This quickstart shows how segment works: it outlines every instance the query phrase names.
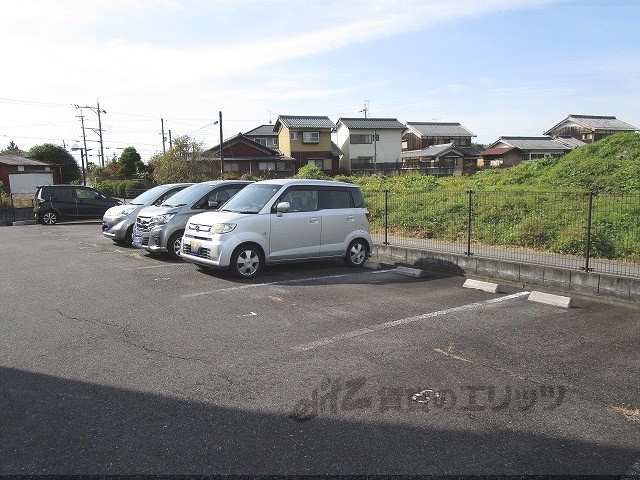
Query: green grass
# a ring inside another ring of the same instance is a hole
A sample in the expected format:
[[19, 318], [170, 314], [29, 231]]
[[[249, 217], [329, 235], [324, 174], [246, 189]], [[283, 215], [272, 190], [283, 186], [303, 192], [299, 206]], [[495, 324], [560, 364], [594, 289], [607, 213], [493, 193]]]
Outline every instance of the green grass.
[[360, 184], [372, 215], [372, 229], [377, 232], [384, 229], [384, 191], [388, 191], [389, 219], [389, 233], [416, 238], [434, 238], [452, 241], [466, 240], [469, 202], [468, 191], [472, 191], [472, 240], [488, 245], [512, 246], [572, 255], [584, 255], [588, 209], [588, 192], [594, 192], [590, 253], [597, 258], [621, 259], [640, 262], [640, 134], [626, 133], [611, 136], [593, 144], [581, 147], [559, 159], [544, 159], [529, 161], [512, 168], [484, 170], [472, 176], [438, 178], [416, 174], [394, 176], [342, 177], [337, 178]]

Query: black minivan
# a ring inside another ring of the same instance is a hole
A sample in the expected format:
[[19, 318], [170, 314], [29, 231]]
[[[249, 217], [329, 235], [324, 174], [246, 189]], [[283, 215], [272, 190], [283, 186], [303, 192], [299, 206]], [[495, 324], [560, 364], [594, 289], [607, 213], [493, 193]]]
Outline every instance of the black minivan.
[[118, 205], [122, 205], [123, 202], [117, 199], [108, 197], [97, 190], [90, 187], [75, 185], [46, 185], [37, 187], [35, 195], [34, 208], [34, 216], [37, 221], [48, 226], [63, 220], [71, 220], [101, 218], [108, 208]]

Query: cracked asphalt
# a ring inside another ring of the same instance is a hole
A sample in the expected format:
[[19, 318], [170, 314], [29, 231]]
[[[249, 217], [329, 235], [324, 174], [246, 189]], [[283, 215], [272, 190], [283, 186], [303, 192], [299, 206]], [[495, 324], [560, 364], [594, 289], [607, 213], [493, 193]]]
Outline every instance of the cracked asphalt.
[[379, 269], [348, 269], [340, 261], [269, 267], [254, 281], [238, 281], [227, 274], [147, 255], [144, 251], [120, 247], [103, 237], [96, 223], [71, 223], [47, 227], [40, 225], [0, 228], [1, 283], [0, 356], [0, 475], [224, 474], [265, 475], [471, 475], [624, 475], [636, 470], [640, 456], [640, 309], [635, 305], [574, 298], [574, 308], [562, 309], [528, 301], [523, 285], [508, 285], [505, 293], [495, 294], [461, 288], [465, 278], [432, 272], [421, 278], [399, 275], [383, 261]]

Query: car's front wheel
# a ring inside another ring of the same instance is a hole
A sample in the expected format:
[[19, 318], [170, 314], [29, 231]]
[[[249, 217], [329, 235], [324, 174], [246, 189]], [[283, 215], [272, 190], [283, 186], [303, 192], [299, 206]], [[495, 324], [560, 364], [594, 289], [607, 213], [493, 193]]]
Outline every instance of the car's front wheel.
[[360, 239], [356, 239], [351, 242], [348, 247], [346, 254], [344, 258], [345, 262], [348, 266], [355, 267], [359, 267], [363, 265], [367, 258], [368, 252], [368, 247], [365, 241]]
[[182, 237], [184, 233], [183, 231], [177, 231], [171, 235], [167, 243], [167, 249], [170, 257], [174, 259], [179, 259], [181, 255], [181, 245]]
[[52, 210], [50, 210], [43, 212], [40, 216], [40, 222], [45, 225], [52, 225], [56, 224], [59, 220], [59, 216], [56, 212]]
[[231, 256], [230, 269], [234, 276], [245, 279], [254, 277], [262, 268], [263, 262], [262, 252], [257, 247], [250, 245], [242, 245], [235, 250]]

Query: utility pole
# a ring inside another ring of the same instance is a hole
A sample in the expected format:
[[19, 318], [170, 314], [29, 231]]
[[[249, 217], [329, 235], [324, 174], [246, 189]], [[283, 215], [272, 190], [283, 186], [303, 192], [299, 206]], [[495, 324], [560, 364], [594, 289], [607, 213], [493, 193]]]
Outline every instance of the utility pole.
[[[84, 121], [84, 117], [82, 113], [76, 118], [80, 118], [82, 127], [83, 141], [84, 148], [80, 150], [81, 152], [81, 164], [83, 179], [83, 185], [87, 186], [86, 185], [85, 161], [86, 158], [86, 164], [88, 169], [88, 156], [87, 152], [86, 139]], [[87, 154], [86, 157], [83, 154]]]
[[161, 131], [162, 139], [163, 153], [166, 153], [165, 143], [166, 139], [164, 131], [164, 121], [162, 117], [161, 118]]
[[368, 106], [368, 102], [366, 99], [364, 103], [364, 108], [358, 112], [360, 113], [364, 113], [364, 117], [367, 118], [368, 118], [368, 110], [369, 110]]
[[[102, 130], [101, 121], [101, 113], [108, 113], [104, 110], [99, 107], [99, 101], [97, 101], [97, 107], [75, 105], [76, 109], [80, 109], [87, 108], [91, 110], [97, 114], [99, 127], [98, 126], [97, 132], [99, 136], [100, 148], [100, 158], [101, 162], [100, 163], [103, 168], [104, 166], [104, 150]], [[84, 126], [83, 128], [83, 135], [84, 133]]]
[[224, 160], [223, 151], [223, 137], [222, 116], [222, 111], [219, 111], [219, 126], [220, 148], [220, 158], [221, 178], [224, 172], [223, 164]]
[[168, 132], [169, 144], [171, 150], [172, 148], [172, 134], [170, 129], [169, 128]]

